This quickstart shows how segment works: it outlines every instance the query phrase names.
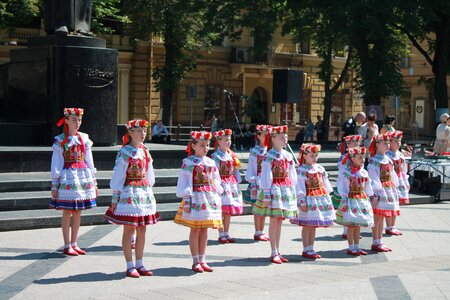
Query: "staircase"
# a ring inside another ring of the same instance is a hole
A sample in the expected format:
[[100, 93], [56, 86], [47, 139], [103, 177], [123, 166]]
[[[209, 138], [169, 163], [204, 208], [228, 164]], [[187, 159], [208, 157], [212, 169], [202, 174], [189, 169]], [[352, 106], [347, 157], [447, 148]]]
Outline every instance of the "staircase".
[[[50, 170], [51, 151], [50, 147], [30, 148], [21, 148], [1, 147], [0, 155], [0, 231], [17, 230], [52, 227], [59, 227], [61, 220], [61, 212], [48, 208], [50, 197], [50, 187], [51, 181]], [[154, 161], [156, 181], [153, 191], [157, 202], [157, 208], [162, 220], [169, 220], [173, 219], [180, 203], [180, 199], [176, 197], [175, 193], [179, 170], [182, 160], [186, 155], [184, 151], [184, 146], [166, 145], [156, 145], [150, 144], [150, 151]], [[81, 225], [106, 224], [103, 216], [110, 203], [112, 193], [109, 187], [109, 181], [113, 172], [114, 159], [120, 147], [94, 147], [93, 154], [97, 170], [97, 181], [100, 192], [97, 202], [98, 207], [81, 212]], [[336, 165], [339, 155], [336, 151], [320, 153], [319, 162], [328, 172], [333, 186], [337, 179], [337, 169]], [[237, 152], [242, 164], [241, 174], [244, 181], [241, 185], [241, 189], [245, 190], [247, 186], [243, 175], [247, 166], [248, 152]], [[434, 203], [434, 198], [427, 195], [411, 195], [411, 204]], [[245, 206], [244, 213], [251, 214], [251, 206]]]

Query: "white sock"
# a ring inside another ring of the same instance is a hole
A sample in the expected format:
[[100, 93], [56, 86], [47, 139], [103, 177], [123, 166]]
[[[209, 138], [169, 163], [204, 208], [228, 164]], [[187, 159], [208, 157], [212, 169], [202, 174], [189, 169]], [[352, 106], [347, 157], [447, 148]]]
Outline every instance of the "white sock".
[[135, 267], [138, 268], [142, 267], [143, 265], [143, 260], [136, 260]]
[[71, 243], [70, 243], [66, 245], [64, 245], [65, 250], [66, 249], [71, 248]]
[[199, 257], [199, 262], [201, 263], [205, 263], [206, 261], [206, 255], [205, 254], [197, 256]]
[[276, 249], [272, 249], [272, 256], [277, 256], [278, 254], [278, 250]]
[[199, 256], [192, 256], [193, 260], [193, 264], [198, 264], [199, 262]]
[[258, 236], [262, 234], [264, 232], [260, 231], [255, 231], [255, 235]]
[[221, 238], [222, 237], [226, 237], [225, 232], [221, 232], [220, 234], [219, 232], [219, 237]]
[[352, 251], [354, 249], [354, 245], [352, 245], [354, 244], [350, 245], [349, 244], [348, 249]]
[[127, 262], [127, 270], [135, 268], [134, 263], [133, 261], [129, 261], [131, 262]]
[[354, 244], [354, 250], [359, 250], [360, 249], [359, 244]]
[[70, 246], [73, 248], [77, 247], [77, 242], [73, 242], [75, 243], [71, 243]]
[[312, 250], [312, 247], [308, 246], [307, 246], [305, 247], [304, 248], [304, 252], [308, 252]]
[[224, 232], [224, 236], [227, 237], [229, 236], [229, 233], [228, 232]]
[[387, 225], [386, 230], [390, 230], [394, 229], [394, 226], [388, 226]]
[[136, 236], [133, 234], [131, 237], [131, 243], [134, 244], [136, 240]]
[[348, 227], [344, 226], [343, 229], [343, 234], [346, 235], [348, 231]]

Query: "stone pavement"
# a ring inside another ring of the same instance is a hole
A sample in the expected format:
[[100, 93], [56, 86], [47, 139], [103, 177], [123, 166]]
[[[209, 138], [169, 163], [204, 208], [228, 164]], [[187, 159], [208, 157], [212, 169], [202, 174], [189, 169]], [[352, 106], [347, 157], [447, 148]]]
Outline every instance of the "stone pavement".
[[[20, 231], [0, 232], [0, 299], [213, 299], [217, 298], [252, 299], [450, 299], [450, 202], [402, 207], [402, 216], [398, 218], [398, 228], [405, 233], [400, 237], [384, 237], [385, 242], [394, 252], [377, 254], [371, 252], [365, 257], [349, 257], [344, 252], [347, 243], [340, 238], [341, 226], [319, 230], [315, 248], [324, 258], [316, 261], [309, 261], [301, 257], [300, 227], [285, 223], [283, 227], [281, 251], [291, 262], [276, 266], [269, 262], [270, 246], [265, 242], [254, 242], [252, 238], [253, 233], [252, 216], [232, 217], [231, 234], [239, 239], [236, 244], [217, 245], [217, 231], [210, 230], [207, 252], [207, 259], [214, 268], [214, 273], [195, 274], [190, 270], [191, 262], [188, 246], [188, 228], [177, 225], [170, 221], [164, 221], [148, 228], [144, 260], [146, 265], [154, 271], [154, 277], [124, 278], [125, 265], [120, 246], [122, 229], [118, 226], [112, 225], [84, 226], [80, 230], [79, 244], [90, 252], [85, 256], [67, 257], [61, 253], [62, 236], [59, 228]], [[364, 230], [361, 245], [367, 249], [372, 241], [369, 232]]]

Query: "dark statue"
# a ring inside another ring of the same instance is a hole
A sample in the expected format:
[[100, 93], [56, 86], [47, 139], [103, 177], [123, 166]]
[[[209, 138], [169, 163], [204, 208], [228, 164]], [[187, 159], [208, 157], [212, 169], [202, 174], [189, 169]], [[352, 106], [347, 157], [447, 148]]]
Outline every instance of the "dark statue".
[[45, 31], [50, 34], [66, 35], [71, 32], [75, 32], [84, 35], [89, 36], [91, 35], [90, 28], [92, 8], [92, 0], [44, 0], [44, 13]]

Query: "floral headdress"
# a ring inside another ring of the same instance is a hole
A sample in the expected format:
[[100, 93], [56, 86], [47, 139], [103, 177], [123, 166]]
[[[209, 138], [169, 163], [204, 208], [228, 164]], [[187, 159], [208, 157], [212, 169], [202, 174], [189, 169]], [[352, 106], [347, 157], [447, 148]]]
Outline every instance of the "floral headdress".
[[[270, 135], [273, 129], [273, 126], [269, 125], [265, 125], [259, 124], [261, 125], [256, 125], [256, 132], [259, 133], [267, 133], [267, 134], [264, 141], [264, 147], [269, 147], [270, 145]], [[256, 141], [256, 137], [257, 138], [255, 134], [255, 139]]]
[[304, 158], [303, 160], [304, 155], [312, 152], [315, 153], [317, 153], [321, 151], [321, 145], [308, 143], [305, 143], [301, 146], [298, 160], [300, 166], [301, 164], [302, 166]]
[[387, 133], [383, 134], [377, 135], [373, 137], [370, 145], [368, 150], [370, 154], [371, 158], [372, 157], [376, 154], [376, 146], [375, 148], [376, 143], [384, 142], [386, 141], [390, 141], [391, 139], [391, 133]]
[[286, 125], [282, 125], [284, 126], [273, 126], [271, 129], [270, 134], [274, 135], [277, 134], [284, 133], [288, 133], [288, 126]]
[[[65, 137], [61, 144], [62, 147], [64, 148], [68, 141], [68, 126], [66, 122], [65, 121], [66, 118], [72, 115], [77, 116], [83, 116], [84, 112], [84, 109], [80, 108], [64, 108], [63, 113], [64, 113], [64, 117], [60, 119], [57, 123], [57, 127], [64, 125], [64, 131]], [[83, 153], [84, 151], [84, 144], [81, 140], [82, 147]]]
[[212, 138], [212, 134], [211, 132], [203, 131], [191, 131], [191, 138], [187, 146], [186, 151], [190, 157], [191, 153], [191, 144], [198, 141], [203, 140], [209, 140]]
[[364, 147], [359, 147], [359, 146], [357, 147], [348, 149], [347, 152], [347, 154], [342, 161], [342, 164], [345, 165], [349, 158], [353, 156], [359, 154], [363, 154], [364, 156], [367, 152], [367, 149]]
[[361, 141], [362, 137], [361, 135], [348, 135], [350, 136], [346, 136], [343, 138], [344, 140], [345, 141], [340, 144], [340, 151], [343, 155], [348, 147], [348, 145], [352, 142], [357, 142]]
[[[127, 130], [129, 130], [137, 128], [146, 128], [149, 126], [149, 122], [147, 120], [139, 119], [135, 119], [127, 122], [126, 125]], [[122, 143], [123, 141], [122, 147], [126, 146], [129, 143], [130, 139], [129, 133], [128, 132], [124, 134], [122, 138]]]
[[232, 134], [232, 130], [230, 129], [225, 129], [223, 130], [215, 131], [214, 134], [215, 139], [214, 146], [215, 150], [217, 147], [217, 140], [224, 136], [231, 136]]

